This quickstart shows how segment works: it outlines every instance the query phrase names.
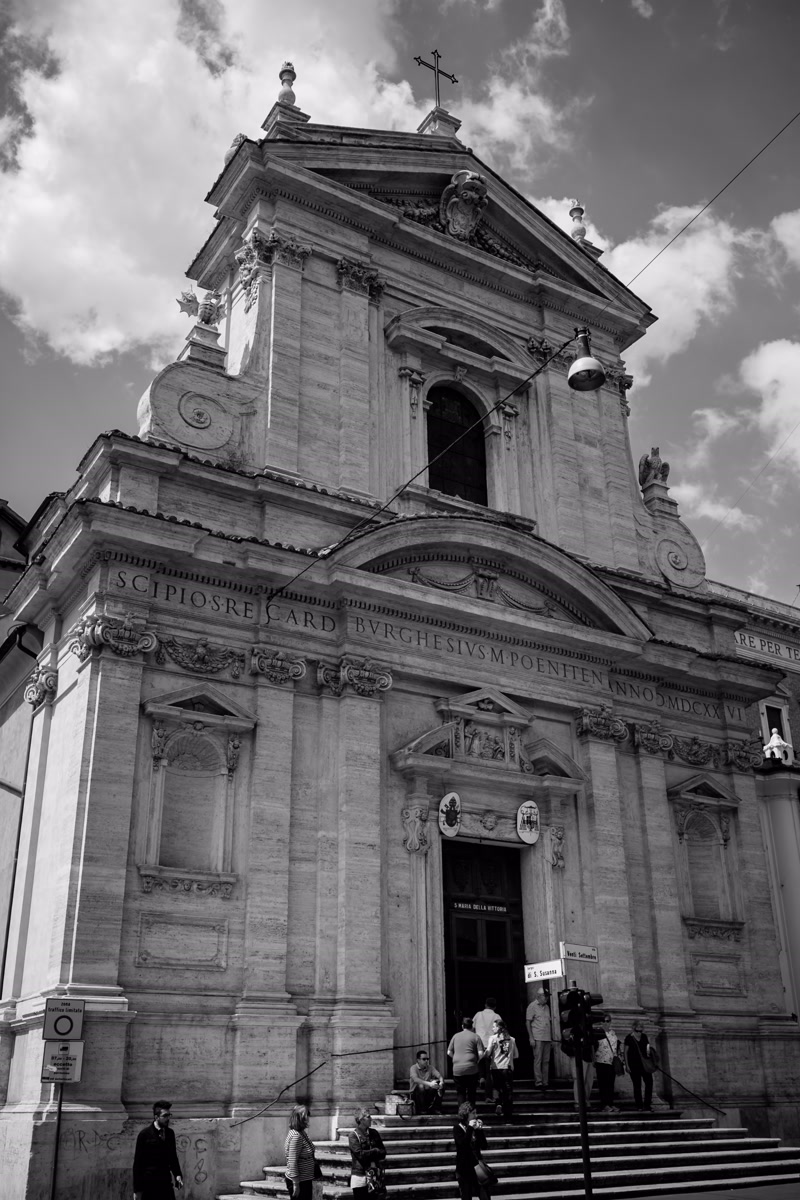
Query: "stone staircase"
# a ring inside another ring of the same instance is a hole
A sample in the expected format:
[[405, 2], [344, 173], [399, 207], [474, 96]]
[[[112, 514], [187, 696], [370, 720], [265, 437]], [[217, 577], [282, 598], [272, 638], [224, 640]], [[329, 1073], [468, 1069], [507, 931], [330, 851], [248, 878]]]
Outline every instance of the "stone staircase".
[[[682, 1118], [677, 1111], [663, 1109], [643, 1114], [621, 1101], [619, 1114], [589, 1112], [593, 1189], [596, 1195], [617, 1198], [707, 1192], [715, 1189], [800, 1182], [800, 1148], [783, 1147], [777, 1138], [751, 1138], [744, 1128], [716, 1128], [714, 1118]], [[493, 1106], [479, 1102], [478, 1108], [488, 1139], [486, 1158], [500, 1177], [492, 1195], [507, 1200], [547, 1200], [584, 1196], [578, 1121], [569, 1084], [558, 1084], [543, 1097], [527, 1081], [517, 1081], [513, 1124], [493, 1114]], [[374, 1120], [387, 1148], [386, 1181], [390, 1200], [457, 1200], [458, 1191], [454, 1176], [454, 1150], [451, 1135], [456, 1106], [452, 1095], [443, 1115], [407, 1118], [376, 1113]], [[316, 1142], [317, 1156], [323, 1170], [325, 1200], [350, 1200], [348, 1136], [351, 1127], [342, 1127], [335, 1142]], [[242, 1182], [236, 1196], [219, 1196], [217, 1200], [239, 1200], [243, 1195], [285, 1200], [286, 1194], [282, 1165], [264, 1167], [264, 1180]]]

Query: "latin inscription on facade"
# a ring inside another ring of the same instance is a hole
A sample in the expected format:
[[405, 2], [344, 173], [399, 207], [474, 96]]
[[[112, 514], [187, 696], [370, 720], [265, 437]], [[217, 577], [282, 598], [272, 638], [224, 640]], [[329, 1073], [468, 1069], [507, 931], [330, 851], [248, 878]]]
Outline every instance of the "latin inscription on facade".
[[768, 638], [757, 632], [741, 630], [734, 635], [740, 653], [744, 656], [761, 660], [776, 660], [789, 669], [800, 670], [800, 647], [772, 637]]

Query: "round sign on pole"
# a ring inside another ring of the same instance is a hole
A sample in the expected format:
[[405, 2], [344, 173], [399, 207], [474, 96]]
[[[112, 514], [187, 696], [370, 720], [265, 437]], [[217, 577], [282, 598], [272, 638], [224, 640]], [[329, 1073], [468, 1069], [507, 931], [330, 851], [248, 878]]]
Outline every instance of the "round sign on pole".
[[462, 815], [461, 803], [459, 795], [453, 791], [444, 796], [440, 802], [438, 810], [438, 822], [440, 830], [446, 837], [453, 837], [457, 835], [461, 827]]
[[538, 806], [533, 800], [529, 800], [520, 805], [517, 814], [517, 834], [522, 841], [528, 844], [534, 844], [540, 839], [540, 819]]

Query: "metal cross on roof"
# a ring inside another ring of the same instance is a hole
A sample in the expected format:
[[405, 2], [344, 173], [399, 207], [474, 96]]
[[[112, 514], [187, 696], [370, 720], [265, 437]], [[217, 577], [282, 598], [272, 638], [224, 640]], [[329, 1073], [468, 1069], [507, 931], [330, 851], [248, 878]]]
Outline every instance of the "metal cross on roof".
[[433, 64], [424, 61], [420, 56], [416, 56], [414, 61], [419, 65], [430, 69], [434, 72], [435, 82], [435, 101], [436, 107], [440, 107], [440, 76], [443, 76], [454, 84], [458, 83], [457, 77], [442, 70], [439, 65], [440, 57], [438, 50], [431, 51], [434, 60]]

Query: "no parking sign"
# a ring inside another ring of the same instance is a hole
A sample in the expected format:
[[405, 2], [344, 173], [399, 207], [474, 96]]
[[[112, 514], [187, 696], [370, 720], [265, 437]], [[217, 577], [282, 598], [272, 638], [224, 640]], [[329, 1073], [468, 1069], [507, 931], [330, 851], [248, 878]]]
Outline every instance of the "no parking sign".
[[85, 1000], [81, 999], [50, 998], [46, 1001], [46, 1005], [43, 1030], [43, 1040], [64, 1042], [81, 1040], [82, 1036], [85, 1005]]

